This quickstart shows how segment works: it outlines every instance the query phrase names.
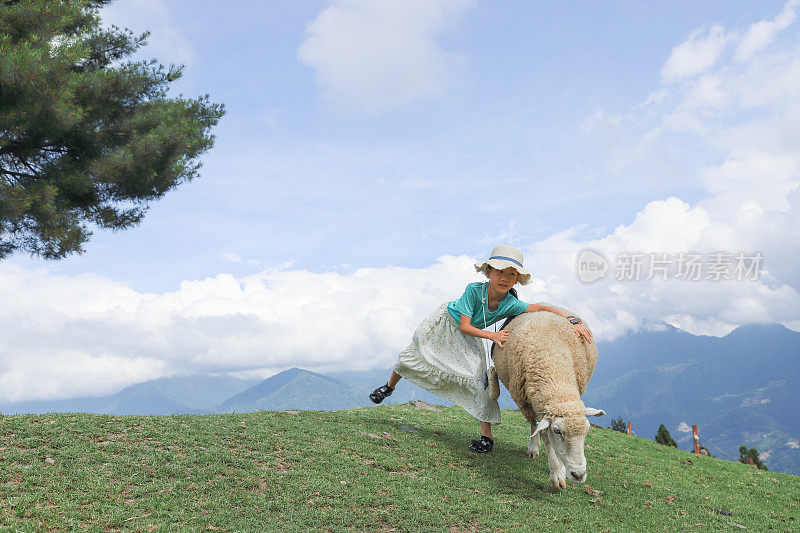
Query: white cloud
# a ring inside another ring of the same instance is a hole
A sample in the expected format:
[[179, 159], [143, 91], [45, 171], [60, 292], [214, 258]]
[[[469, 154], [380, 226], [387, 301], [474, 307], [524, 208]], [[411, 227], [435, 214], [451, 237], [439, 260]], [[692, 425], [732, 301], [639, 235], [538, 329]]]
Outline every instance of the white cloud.
[[13, 361], [3, 361], [3, 370], [0, 374], [1, 399], [11, 401], [33, 399], [66, 398], [111, 394], [133, 383], [162, 377], [165, 362], [159, 358], [136, 357], [124, 357], [107, 354], [88, 355], [79, 351], [43, 348], [42, 352], [18, 354]]
[[750, 150], [741, 152], [732, 153], [720, 164], [700, 169], [699, 174], [710, 197], [700, 203], [706, 210], [714, 212], [716, 216], [731, 220], [741, 216], [753, 215], [768, 210], [785, 212], [791, 209], [787, 197], [790, 191], [800, 185], [800, 175], [795, 158], [788, 154], [775, 155], [758, 151]]
[[684, 41], [673, 48], [667, 61], [661, 69], [662, 80], [666, 83], [674, 83], [694, 76], [713, 66], [717, 61], [731, 36], [725, 32], [723, 26], [717, 24], [708, 29], [699, 29], [694, 32]]
[[763, 20], [750, 26], [745, 36], [739, 45], [735, 54], [734, 59], [738, 61], [747, 61], [751, 59], [759, 52], [763, 50], [772, 43], [779, 32], [785, 29], [793, 23], [796, 17], [796, 10], [800, 4], [800, 0], [789, 0], [785, 5], [783, 10], [773, 20]]
[[608, 114], [602, 110], [596, 110], [594, 113], [585, 119], [580, 128], [581, 132], [585, 134], [592, 133], [597, 133], [606, 134], [615, 132], [621, 129], [622, 117]]
[[437, 38], [475, 4], [474, 0], [388, 0], [380, 2], [369, 0], [335, 0], [331, 6], [324, 9], [307, 27], [307, 39], [298, 47], [298, 56], [301, 62], [315, 69], [318, 83], [326, 96], [343, 107], [362, 109], [372, 112], [382, 111], [443, 94], [454, 82], [464, 60], [461, 56], [443, 48]]
[[238, 254], [234, 252], [226, 252], [220, 256], [223, 260], [228, 262], [240, 264], [244, 262]]
[[659, 105], [663, 103], [668, 94], [668, 90], [662, 88], [656, 90], [649, 94], [645, 101], [640, 104], [635, 105], [634, 108], [637, 109], [645, 108], [651, 105]]
[[688, 250], [697, 243], [705, 229], [711, 226], [711, 221], [704, 209], [694, 208], [677, 197], [670, 197], [665, 200], [651, 201], [635, 217], [634, 222], [627, 226], [621, 224], [609, 235], [591, 243], [592, 246], [597, 246], [602, 250], [613, 250], [619, 252], [626, 250], [655, 251], [683, 251]]
[[460, 294], [465, 281], [476, 277], [470, 257], [443, 257], [436, 264], [424, 269], [396, 268], [360, 269], [348, 275], [276, 269], [240, 278], [225, 273], [203, 280], [184, 281], [178, 290], [162, 294], [139, 293], [120, 283], [93, 275], [65, 276], [46, 270], [26, 270], [12, 263], [0, 263], [0, 397], [8, 401], [109, 393], [131, 383], [162, 376], [189, 373], [280, 369], [295, 365], [317, 370], [388, 367], [410, 340], [413, 329], [437, 304]]
[[189, 41], [177, 28], [175, 21], [168, 8], [168, 3], [163, 0], [118, 0], [103, 8], [100, 13], [104, 26], [116, 25], [121, 28], [128, 28], [136, 34], [149, 30], [148, 44], [138, 53], [148, 57], [155, 57], [165, 64], [171, 63], [184, 64], [191, 62], [194, 54], [192, 45]]
[[[532, 290], [523, 289], [519, 294], [533, 301], [543, 299], [571, 309], [584, 317], [598, 339], [612, 339], [640, 329], [644, 324], [667, 323], [694, 334], [723, 336], [739, 325], [751, 323], [780, 322], [787, 325], [799, 315], [800, 295], [791, 283], [796, 269], [800, 267], [796, 244], [783, 242], [783, 249], [776, 248], [764, 253], [768, 265], [785, 262], [785, 268], [763, 273], [757, 281], [705, 280], [705, 270], [700, 281], [674, 279], [674, 270], [677, 252], [695, 252], [705, 256], [715, 251], [744, 252], [748, 255], [756, 250], [744, 246], [750, 241], [739, 236], [736, 226], [713, 219], [702, 207], [692, 206], [676, 197], [649, 202], [630, 224], [618, 226], [612, 233], [601, 238], [582, 241], [574, 238], [576, 226], [525, 248], [525, 257], [535, 277]], [[645, 256], [639, 281], [618, 280], [613, 267], [618, 253], [667, 253], [673, 269], [666, 280], [647, 280], [649, 257]], [[598, 250], [613, 264], [605, 280], [586, 285], [577, 282], [575, 261], [580, 251], [587, 248]], [[761, 228], [759, 235], [769, 234], [770, 229]]]
[[[65, 276], [50, 270], [26, 270], [12, 263], [0, 263], [0, 399], [14, 401], [109, 394], [129, 384], [164, 376], [209, 372], [264, 377], [294, 365], [313, 370], [388, 368], [407, 344], [420, 321], [440, 303], [458, 297], [468, 282], [480, 280], [472, 265], [474, 258], [446, 256], [425, 268], [363, 268], [347, 274], [274, 268], [239, 278], [223, 273], [212, 278], [184, 281], [176, 291], [161, 294], [139, 293], [124, 284], [93, 275]], [[790, 286], [771, 288], [761, 282], [619, 282], [608, 280], [588, 286], [577, 281], [574, 262], [578, 251], [588, 244], [609, 254], [633, 247], [662, 249], [687, 247], [701, 241], [703, 232], [711, 223], [702, 211], [673, 198], [663, 202], [651, 202], [631, 225], [618, 227], [610, 236], [591, 241], [576, 241], [573, 228], [525, 248], [525, 261], [534, 275], [532, 284], [518, 288], [523, 301], [553, 303], [580, 314], [591, 328], [597, 341], [609, 340], [651, 324], [669, 323], [695, 333], [723, 335], [737, 325], [757, 321], [784, 321], [798, 317], [800, 297]], [[667, 225], [678, 238], [663, 231]]]
[[[799, 143], [798, 116], [800, 112], [800, 94], [797, 90], [797, 80], [800, 75], [800, 49], [796, 35], [779, 46], [760, 50], [752, 49], [751, 61], [743, 62], [732, 60], [717, 62], [708, 60], [704, 68], [679, 84], [662, 87], [657, 91], [658, 98], [651, 97], [641, 106], [652, 112], [659, 109], [667, 130], [699, 133], [705, 137], [705, 141], [721, 149], [734, 150], [758, 149], [765, 151], [797, 149]], [[674, 71], [673, 55], [662, 69], [662, 73]], [[721, 26], [718, 33], [727, 35], [726, 40], [737, 41], [736, 32], [725, 33]], [[739, 40], [740, 46], [745, 44], [746, 38]], [[791, 1], [783, 11], [790, 10]]]

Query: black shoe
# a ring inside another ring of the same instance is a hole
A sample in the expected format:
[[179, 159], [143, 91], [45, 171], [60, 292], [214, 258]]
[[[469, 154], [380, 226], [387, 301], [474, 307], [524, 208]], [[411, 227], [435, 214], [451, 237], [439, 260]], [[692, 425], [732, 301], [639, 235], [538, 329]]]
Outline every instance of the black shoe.
[[368, 396], [373, 403], [377, 404], [381, 403], [385, 398], [389, 396], [393, 393], [394, 389], [389, 387], [387, 382], [387, 384], [377, 388]]
[[482, 435], [480, 441], [472, 440], [469, 449], [477, 453], [486, 453], [491, 451], [493, 447], [493, 440], [490, 438]]

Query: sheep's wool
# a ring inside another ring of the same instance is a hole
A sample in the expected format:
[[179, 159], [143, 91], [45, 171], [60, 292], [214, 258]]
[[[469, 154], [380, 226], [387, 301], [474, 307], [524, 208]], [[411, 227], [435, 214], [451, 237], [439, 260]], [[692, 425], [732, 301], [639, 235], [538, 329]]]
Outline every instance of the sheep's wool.
[[[597, 359], [597, 344], [588, 342], [577, 334], [573, 325], [556, 314], [546, 310], [517, 316], [507, 326], [510, 335], [503, 348], [494, 349], [493, 357], [498, 376], [528, 420], [535, 424], [546, 414], [569, 418], [574, 415], [578, 421], [583, 422], [585, 406], [580, 399], [592, 375]], [[564, 314], [571, 314], [568, 310], [558, 307]]]
[[487, 370], [482, 339], [463, 334], [447, 310], [447, 303], [443, 303], [424, 319], [414, 333], [411, 344], [400, 354], [394, 368], [399, 375], [417, 385], [460, 406], [480, 421], [499, 424], [501, 420], [499, 406], [496, 400], [489, 399], [486, 376]]

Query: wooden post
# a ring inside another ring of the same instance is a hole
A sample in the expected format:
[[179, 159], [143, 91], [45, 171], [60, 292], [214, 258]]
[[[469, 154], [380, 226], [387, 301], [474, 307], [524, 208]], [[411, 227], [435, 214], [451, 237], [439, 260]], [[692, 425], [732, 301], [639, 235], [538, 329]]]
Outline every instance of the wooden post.
[[697, 428], [697, 425], [692, 425], [693, 438], [694, 444], [694, 451], [697, 456], [701, 455], [700, 454], [699, 441], [699, 436]]
[[632, 422], [629, 421], [628, 424], [627, 429], [627, 433], [628, 435], [632, 435]]

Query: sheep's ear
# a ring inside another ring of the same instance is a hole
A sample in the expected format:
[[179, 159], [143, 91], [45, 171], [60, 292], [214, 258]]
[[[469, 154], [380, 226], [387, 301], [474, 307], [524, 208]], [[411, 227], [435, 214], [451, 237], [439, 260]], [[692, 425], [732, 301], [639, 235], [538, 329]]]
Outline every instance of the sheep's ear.
[[595, 416], [602, 416], [606, 414], [605, 411], [597, 409], [590, 407], [586, 407], [585, 410], [585, 415], [586, 417]]
[[543, 418], [537, 425], [537, 426], [534, 432], [531, 436], [531, 438], [535, 436], [550, 426], [551, 420], [548, 418]]

